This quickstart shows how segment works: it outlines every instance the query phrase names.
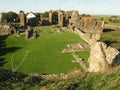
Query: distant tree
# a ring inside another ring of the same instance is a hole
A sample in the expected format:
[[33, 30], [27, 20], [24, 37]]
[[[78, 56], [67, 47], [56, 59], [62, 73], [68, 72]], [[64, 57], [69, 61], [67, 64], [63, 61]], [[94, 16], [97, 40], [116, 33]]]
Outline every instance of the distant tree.
[[40, 13], [34, 13], [36, 17], [40, 17]]
[[14, 12], [10, 11], [11, 12], [3, 13], [3, 21], [9, 22], [13, 22], [18, 21], [19, 16], [18, 18], [18, 16], [19, 15]]
[[3, 12], [2, 18], [4, 22], [7, 22], [7, 18], [8, 16], [6, 15], [8, 14]]
[[42, 17], [44, 18], [48, 18], [49, 16], [49, 12], [45, 11], [47, 12], [42, 13]]
[[84, 17], [82, 16], [86, 16], [86, 14], [82, 14], [81, 16]]
[[87, 16], [90, 17], [92, 16], [88, 14]]

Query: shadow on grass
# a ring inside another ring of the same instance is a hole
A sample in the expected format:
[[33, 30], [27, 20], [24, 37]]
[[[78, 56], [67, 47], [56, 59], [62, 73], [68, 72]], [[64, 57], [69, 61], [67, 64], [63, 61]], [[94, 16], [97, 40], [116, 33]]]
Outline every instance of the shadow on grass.
[[114, 29], [103, 29], [103, 32], [109, 32], [116, 31]]
[[5, 40], [7, 39], [8, 35], [3, 35], [5, 36], [0, 36], [0, 68], [2, 66], [6, 63], [7, 63], [4, 58], [1, 58], [1, 56], [3, 56], [7, 54], [8, 53], [16, 52], [19, 48], [20, 50], [20, 47], [11, 47], [7, 48], [6, 45], [6, 41]]
[[106, 44], [108, 45], [106, 46], [109, 46], [114, 43], [117, 43], [117, 41], [113, 41], [105, 40], [106, 41], [102, 41]]
[[4, 58], [0, 58], [0, 67], [4, 65], [6, 62]]

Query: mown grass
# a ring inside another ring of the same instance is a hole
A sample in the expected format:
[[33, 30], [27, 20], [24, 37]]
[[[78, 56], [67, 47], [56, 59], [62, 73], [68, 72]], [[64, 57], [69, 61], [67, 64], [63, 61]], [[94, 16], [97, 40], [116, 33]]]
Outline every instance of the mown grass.
[[[66, 44], [74, 43], [79, 42], [84, 42], [80, 37], [75, 34], [70, 32], [51, 33], [45, 32], [47, 33], [40, 33], [40, 36], [36, 39], [34, 39], [26, 40], [24, 36], [16, 37], [18, 36], [12, 35], [10, 36], [5, 40], [6, 44], [6, 48], [14, 47], [13, 48], [19, 48], [19, 49], [11, 53], [7, 53], [7, 54], [1, 57], [5, 58], [6, 62], [2, 68], [12, 69], [12, 67], [18, 71], [29, 74], [30, 73], [50, 74], [55, 73], [67, 73], [72, 70], [75, 69], [80, 69], [80, 65], [77, 63], [72, 63], [71, 61], [74, 59], [71, 54], [62, 54], [61, 52], [65, 47], [66, 49]], [[45, 30], [50, 29], [47, 27], [41, 27]]]
[[46, 32], [52, 31], [52, 27], [48, 26], [37, 26], [39, 27], [34, 27], [35, 30], [38, 30]]

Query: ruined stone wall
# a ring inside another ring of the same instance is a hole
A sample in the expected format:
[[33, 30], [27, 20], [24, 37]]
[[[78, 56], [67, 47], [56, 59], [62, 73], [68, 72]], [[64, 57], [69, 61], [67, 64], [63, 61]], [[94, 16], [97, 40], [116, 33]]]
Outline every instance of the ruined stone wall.
[[58, 26], [63, 27], [63, 20], [64, 16], [63, 15], [63, 11], [62, 13], [59, 9], [58, 14]]
[[53, 17], [54, 12], [57, 12], [58, 16], [58, 22], [57, 22], [59, 27], [63, 27], [68, 25], [69, 21], [70, 16], [71, 18], [72, 12], [73, 11], [68, 11], [64, 12], [60, 10], [52, 11], [51, 9], [49, 12], [49, 22], [51, 26], [53, 23], [52, 19]]
[[1, 12], [0, 14], [0, 21], [1, 23], [2, 19], [3, 14]]
[[77, 28], [82, 31], [88, 33], [101, 33], [104, 26], [104, 22], [102, 21], [89, 20], [85, 20], [81, 19], [81, 17], [77, 11], [73, 11], [72, 16], [71, 14], [71, 18], [69, 22], [69, 27], [73, 29], [74, 28], [72, 27]]
[[11, 26], [7, 24], [0, 24], [0, 35], [6, 35], [11, 33], [11, 32], [10, 29], [11, 31]]
[[120, 63], [120, 55], [118, 54], [120, 54], [118, 50], [112, 47], [106, 45], [105, 43], [101, 42], [96, 42], [95, 44], [91, 45], [90, 55], [89, 62], [89, 67], [88, 71], [91, 72], [105, 71], [107, 69], [111, 67], [116, 64], [116, 65]]
[[51, 25], [52, 23], [52, 15], [53, 11], [51, 11], [53, 10], [49, 11], [49, 21]]
[[100, 21], [86, 20], [84, 20], [80, 19], [80, 17], [77, 11], [73, 11], [73, 13], [71, 17], [71, 19], [69, 23], [69, 28], [74, 32], [84, 39], [90, 46], [90, 50], [89, 65], [88, 71], [90, 72], [94, 72], [105, 71], [105, 70], [111, 68], [109, 67], [115, 66], [120, 64], [120, 52], [116, 49], [112, 47], [108, 46], [104, 43], [99, 41], [101, 36], [102, 31], [104, 27], [104, 22]]

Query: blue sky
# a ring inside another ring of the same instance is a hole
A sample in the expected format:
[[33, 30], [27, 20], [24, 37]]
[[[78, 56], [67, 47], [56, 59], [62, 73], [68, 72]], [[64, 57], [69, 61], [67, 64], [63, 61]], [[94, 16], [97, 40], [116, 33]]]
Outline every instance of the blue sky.
[[21, 9], [22, 10], [26, 12], [31, 12], [29, 11], [36, 12], [41, 12], [48, 11], [52, 9], [53, 10], [61, 9], [66, 11], [69, 10], [78, 10], [81, 14], [85, 13], [88, 14], [92, 14], [109, 15], [120, 15], [120, 0], [0, 0], [0, 12], [4, 12], [13, 11], [18, 13]]

